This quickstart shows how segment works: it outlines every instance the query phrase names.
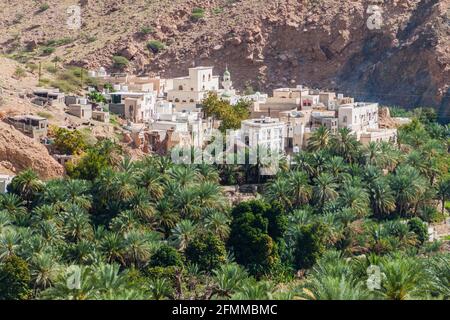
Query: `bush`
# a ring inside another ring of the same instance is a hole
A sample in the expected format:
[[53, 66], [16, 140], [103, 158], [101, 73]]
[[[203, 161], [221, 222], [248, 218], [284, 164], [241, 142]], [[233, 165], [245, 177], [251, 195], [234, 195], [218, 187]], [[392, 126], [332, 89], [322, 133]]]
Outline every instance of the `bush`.
[[54, 142], [57, 149], [61, 152], [65, 154], [79, 154], [86, 150], [87, 144], [85, 140], [85, 136], [80, 131], [76, 130], [72, 131], [64, 128], [57, 128], [54, 133], [55, 134], [55, 138]]
[[226, 251], [224, 243], [216, 236], [210, 233], [199, 235], [191, 241], [185, 251], [185, 255], [190, 262], [194, 264], [197, 264], [200, 270], [206, 271], [210, 271], [218, 267], [222, 264], [226, 262]]
[[298, 269], [309, 269], [314, 265], [318, 258], [320, 258], [325, 251], [326, 247], [326, 236], [328, 232], [326, 225], [322, 223], [317, 222], [312, 224], [302, 226], [297, 236], [296, 245], [294, 255], [295, 267]]
[[49, 9], [50, 5], [49, 7], [49, 4], [45, 3], [41, 5], [40, 6], [38, 12], [40, 13], [44, 12]]
[[181, 267], [183, 264], [182, 258], [180, 254], [177, 250], [170, 246], [166, 245], [162, 245], [155, 253], [151, 258], [149, 265], [153, 267], [163, 267], [176, 266]]
[[192, 20], [196, 22], [204, 17], [204, 9], [202, 8], [195, 8], [192, 10], [191, 19]]
[[408, 223], [409, 230], [414, 233], [417, 237], [421, 244], [428, 240], [428, 229], [426, 224], [419, 218], [416, 217], [409, 220]]
[[140, 31], [141, 34], [146, 35], [147, 35], [154, 32], [154, 28], [152, 27], [142, 27]]
[[165, 44], [161, 42], [156, 40], [151, 40], [153, 41], [148, 42], [147, 46], [148, 50], [154, 52], [152, 53], [157, 53], [164, 49], [165, 48]]
[[25, 300], [29, 298], [31, 294], [31, 290], [29, 286], [30, 280], [31, 280], [29, 268], [27, 262], [20, 258], [16, 256], [11, 256], [6, 258], [0, 268], [0, 300]]
[[47, 47], [42, 48], [42, 55], [50, 55], [55, 52], [55, 48], [51, 46], [47, 46]]
[[122, 69], [126, 68], [129, 64], [129, 63], [128, 59], [122, 56], [115, 56], [112, 58], [114, 67], [118, 69]]
[[20, 79], [26, 76], [26, 70], [19, 66], [17, 66], [15, 70], [14, 75], [16, 78]]

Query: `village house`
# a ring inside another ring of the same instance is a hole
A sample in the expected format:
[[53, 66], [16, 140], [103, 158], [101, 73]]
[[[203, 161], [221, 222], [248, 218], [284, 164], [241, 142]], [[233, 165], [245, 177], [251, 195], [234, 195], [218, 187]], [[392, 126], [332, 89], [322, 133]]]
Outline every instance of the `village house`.
[[48, 105], [50, 106], [54, 104], [55, 103], [61, 103], [61, 104], [65, 102], [65, 97], [64, 93], [58, 91], [60, 90], [58, 89], [49, 90], [45, 89], [38, 89], [33, 91], [34, 96], [36, 97], [32, 102], [36, 104], [44, 106], [44, 105]]
[[67, 113], [69, 114], [77, 117], [84, 120], [90, 120], [92, 117], [92, 105], [87, 103], [86, 99], [80, 99], [81, 104], [73, 104], [68, 106]]
[[121, 88], [124, 90], [121, 91], [110, 93], [111, 101], [109, 105], [109, 109], [111, 113], [116, 114], [130, 121], [138, 123], [148, 122], [152, 118], [155, 111], [156, 97], [157, 99], [155, 91], [147, 92], [132, 92], [127, 90], [127, 88]]
[[92, 113], [92, 119], [99, 122], [105, 123], [109, 123], [110, 121], [110, 113], [106, 111], [93, 110]]
[[7, 187], [11, 182], [15, 175], [14, 174], [14, 173], [7, 169], [2, 166], [0, 166], [0, 194], [8, 192], [7, 191]]
[[34, 139], [40, 139], [46, 137], [48, 132], [48, 120], [42, 117], [31, 115], [23, 115], [19, 116], [7, 117], [7, 122], [14, 126], [18, 130]]
[[196, 67], [192, 68], [189, 68], [189, 75], [185, 77], [173, 78], [173, 89], [168, 91], [167, 96], [167, 100], [174, 103], [176, 108], [178, 111], [187, 110], [194, 110], [197, 106], [206, 96], [209, 91], [215, 91], [219, 90], [219, 76], [213, 76], [213, 67]]
[[271, 151], [283, 153], [284, 149], [286, 124], [275, 118], [266, 117], [258, 119], [249, 119], [241, 122], [241, 130], [240, 128], [241, 139], [245, 144], [251, 148], [257, 148], [257, 146], [263, 147]]

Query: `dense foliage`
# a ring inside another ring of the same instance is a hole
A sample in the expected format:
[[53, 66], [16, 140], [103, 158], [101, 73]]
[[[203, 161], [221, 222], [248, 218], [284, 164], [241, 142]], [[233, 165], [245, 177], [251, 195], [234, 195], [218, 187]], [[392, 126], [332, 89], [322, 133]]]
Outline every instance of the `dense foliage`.
[[132, 162], [112, 141], [102, 141], [87, 149], [68, 167], [68, 178], [42, 182], [32, 170], [20, 173], [9, 186], [9, 193], [0, 196], [0, 299], [295, 299], [450, 299], [450, 256], [441, 241], [430, 242], [426, 224], [442, 221], [447, 213], [443, 207], [450, 194], [448, 144], [449, 130], [426, 115], [421, 114], [409, 124], [400, 129], [397, 144], [373, 143], [363, 147], [345, 128], [334, 136], [324, 128], [314, 132], [307, 150], [299, 154], [273, 178], [262, 186], [264, 190], [255, 199], [234, 204], [223, 195], [220, 183], [229, 183], [225, 173], [229, 170], [242, 173], [247, 181], [258, 181], [258, 171], [244, 166], [174, 165], [169, 158], [155, 156]]

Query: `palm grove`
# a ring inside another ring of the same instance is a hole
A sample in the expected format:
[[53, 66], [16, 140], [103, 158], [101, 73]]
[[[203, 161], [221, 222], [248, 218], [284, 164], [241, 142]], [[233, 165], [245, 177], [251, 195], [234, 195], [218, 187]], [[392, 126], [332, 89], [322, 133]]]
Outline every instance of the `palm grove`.
[[[233, 204], [221, 193], [221, 185], [260, 181], [257, 165], [214, 166], [210, 165], [175, 165], [166, 157], [153, 156], [134, 162], [123, 155], [117, 144], [106, 140], [93, 145], [76, 143], [79, 158], [67, 168], [69, 177], [43, 182], [30, 169], [21, 173], [9, 185], [9, 193], [0, 196], [0, 299], [449, 299], [450, 257], [442, 241], [429, 242], [426, 222], [441, 222], [445, 217], [446, 200], [450, 195], [448, 144], [449, 128], [436, 123], [432, 113], [417, 110], [412, 123], [401, 128], [397, 145], [376, 142], [363, 147], [345, 128], [334, 136], [324, 127], [316, 131], [309, 142], [308, 150], [298, 154], [289, 166], [283, 165], [277, 176], [266, 181], [256, 199]], [[376, 265], [381, 271], [379, 286], [369, 290], [367, 268]], [[67, 286], [75, 265], [79, 270], [77, 287]]]

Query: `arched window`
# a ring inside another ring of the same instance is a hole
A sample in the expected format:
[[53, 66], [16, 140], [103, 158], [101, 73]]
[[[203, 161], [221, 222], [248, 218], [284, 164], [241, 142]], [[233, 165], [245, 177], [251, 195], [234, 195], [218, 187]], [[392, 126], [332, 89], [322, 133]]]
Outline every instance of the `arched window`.
[[203, 75], [202, 78], [203, 82], [205, 82], [205, 75]]
[[194, 101], [194, 99], [190, 99], [190, 102], [193, 103]]
[[208, 81], [211, 81], [211, 74], [209, 74], [208, 77]]
[[176, 97], [175, 102], [180, 102], [179, 98], [177, 98]]

